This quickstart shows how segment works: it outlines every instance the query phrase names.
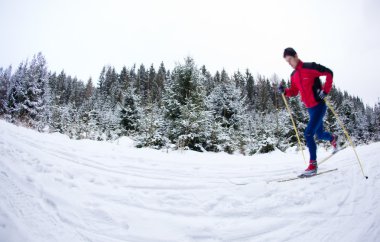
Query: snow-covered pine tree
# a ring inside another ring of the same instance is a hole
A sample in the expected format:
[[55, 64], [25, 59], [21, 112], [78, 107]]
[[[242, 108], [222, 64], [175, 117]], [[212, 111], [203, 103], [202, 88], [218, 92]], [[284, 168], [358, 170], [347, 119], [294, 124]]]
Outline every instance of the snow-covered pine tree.
[[157, 101], [160, 105], [162, 98], [163, 91], [164, 89], [164, 85], [166, 82], [167, 77], [166, 74], [166, 70], [165, 66], [163, 62], [161, 62], [161, 63], [155, 78], [154, 80], [153, 91], [153, 97], [152, 101], [156, 103]]
[[129, 86], [124, 94], [123, 102], [118, 105], [120, 121], [121, 131], [122, 129], [121, 135], [128, 136], [133, 136], [139, 131], [140, 125], [140, 120], [142, 116], [142, 112], [141, 101], [140, 96], [136, 93], [136, 89], [132, 86]]
[[219, 80], [223, 83], [229, 82], [230, 80], [230, 79], [225, 69], [222, 69], [220, 78], [222, 78]]
[[97, 98], [98, 98], [112, 106], [115, 106], [118, 100], [121, 89], [119, 83], [119, 79], [114, 67], [108, 66], [103, 67], [103, 68], [99, 77], [98, 85], [97, 90]]
[[128, 86], [132, 85], [137, 90], [138, 90], [137, 79], [136, 69], [136, 65], [134, 64], [129, 71], [129, 84]]
[[[207, 100], [207, 108], [213, 115], [213, 122], [217, 124], [210, 124], [213, 128], [212, 132], [219, 135], [219, 137], [214, 136], [213, 140], [220, 142], [220, 144], [225, 152], [232, 153], [237, 150], [243, 153], [247, 135], [245, 131], [247, 118], [246, 116], [245, 99], [241, 97], [241, 93], [240, 89], [237, 89], [235, 84], [231, 81], [223, 83], [219, 83], [209, 96]], [[217, 145], [212, 143], [211, 147], [215, 147]]]
[[84, 95], [85, 100], [90, 100], [90, 99], [94, 94], [95, 88], [92, 81], [92, 77], [91, 79], [90, 77], [86, 84], [85, 88]]
[[247, 102], [249, 110], [253, 110], [255, 106], [256, 100], [257, 95], [255, 89], [255, 82], [253, 77], [249, 70], [247, 69], [245, 73], [245, 80], [246, 84], [245, 87], [245, 91], [247, 94]]
[[168, 80], [163, 99], [164, 110], [164, 114], [166, 125], [166, 135], [172, 143], [176, 143], [178, 148], [188, 148], [196, 150], [201, 150], [202, 144], [206, 141], [201, 130], [204, 130], [205, 120], [205, 115], [206, 117], [204, 100], [205, 96], [205, 88], [201, 85], [200, 76], [200, 71], [196, 66], [192, 58], [189, 57], [185, 59], [185, 64], [177, 64], [173, 71], [171, 80]]
[[157, 95], [157, 93], [158, 87], [157, 87], [155, 82], [156, 72], [154, 67], [153, 64], [150, 67], [150, 68], [147, 75], [148, 75], [147, 86], [147, 104], [150, 105], [150, 103], [154, 100]]
[[51, 117], [50, 120], [49, 125], [51, 128], [51, 132], [54, 132], [65, 133], [65, 129], [62, 124], [63, 124], [62, 120], [63, 114], [63, 106], [55, 105], [51, 105], [50, 108]]
[[203, 87], [205, 87], [206, 95], [208, 96], [214, 88], [215, 86], [215, 82], [214, 84], [213, 78], [210, 72], [207, 70], [205, 65], [203, 65], [200, 69], [200, 82]]
[[119, 82], [118, 74], [116, 72], [114, 67], [110, 67], [107, 69], [106, 76], [106, 92], [108, 96], [107, 97], [112, 106], [115, 106], [118, 102], [122, 101], [120, 100], [122, 93], [121, 86]]
[[247, 96], [247, 92], [245, 86], [246, 88], [246, 81], [242, 73], [238, 70], [233, 74], [232, 81], [235, 83], [236, 87], [237, 88], [241, 90], [242, 94], [242, 96]]
[[83, 82], [78, 80], [76, 77], [74, 78], [73, 79], [71, 85], [71, 96], [70, 94], [69, 102], [73, 104], [76, 108], [78, 108], [84, 103], [85, 99], [85, 87]]
[[52, 100], [55, 105], [64, 105], [68, 104], [69, 96], [70, 89], [69, 88], [68, 78], [66, 76], [65, 72], [62, 70], [60, 74], [57, 76], [55, 80], [54, 81], [54, 76], [53, 79], [49, 82], [51, 83], [50, 87], [51, 91], [51, 96]]
[[12, 67], [10, 66], [6, 69], [0, 68], [0, 117], [3, 117], [8, 114], [8, 96], [10, 91], [11, 81], [11, 77]]
[[142, 105], [144, 105], [145, 106], [148, 102], [148, 91], [150, 87], [149, 84], [149, 74], [147, 70], [146, 72], [145, 66], [142, 64], [141, 64], [137, 72], [136, 81], [135, 86], [137, 94], [140, 96]]
[[90, 115], [91, 119], [95, 122], [97, 126], [95, 129], [95, 134], [102, 134], [99, 136], [97, 136], [97, 140], [112, 140], [117, 138], [121, 134], [120, 125], [120, 119], [118, 105], [111, 103], [111, 100], [97, 89], [94, 96], [94, 108], [90, 111]]
[[130, 82], [131, 82], [129, 72], [125, 65], [123, 67], [119, 75], [118, 80], [120, 88], [123, 93], [126, 92], [127, 88], [131, 85]]
[[223, 127], [221, 122], [219, 122], [215, 121], [214, 116], [210, 111], [206, 113], [208, 116], [205, 136], [207, 137], [206, 142], [204, 145], [204, 149], [207, 151], [217, 152], [221, 152], [225, 150], [225, 148], [224, 144], [231, 139], [229, 135], [228, 136], [227, 128]]
[[164, 120], [163, 118], [162, 109], [160, 108], [158, 103], [150, 103], [145, 109], [141, 111], [142, 114], [139, 120], [139, 130], [137, 140], [137, 147], [151, 147], [157, 149], [161, 149], [169, 144], [169, 140], [164, 136], [165, 130]]
[[72, 103], [68, 103], [71, 97], [71, 77], [67, 77], [63, 70], [57, 77], [55, 73], [49, 77], [49, 85], [51, 92], [51, 100], [49, 106], [50, 117], [49, 122], [50, 131], [55, 132], [59, 132], [67, 135], [71, 138], [75, 138], [76, 135], [73, 127], [76, 126], [75, 119], [76, 112], [75, 107]]
[[34, 56], [30, 64], [29, 71], [29, 78], [27, 84], [27, 94], [26, 92], [27, 99], [25, 103], [24, 108], [26, 106], [29, 113], [30, 119], [30, 123], [32, 126], [40, 131], [46, 126], [48, 125], [50, 114], [48, 106], [50, 104], [51, 100], [50, 90], [48, 84], [49, 77], [45, 57], [41, 54], [43, 53], [39, 53]]
[[[205, 109], [203, 100], [197, 101], [190, 98], [185, 104], [180, 106], [180, 116], [178, 120], [176, 120], [176, 126], [179, 134], [178, 138], [177, 143], [180, 148], [187, 148], [198, 151], [203, 151], [206, 143], [209, 137], [206, 136], [208, 128], [210, 124], [210, 120], [211, 116]], [[199, 94], [204, 94], [204, 90], [199, 90]]]
[[100, 110], [97, 110], [96, 94], [96, 90], [94, 94], [94, 95], [83, 104], [80, 109], [82, 124], [82, 129], [81, 127], [82, 132], [81, 136], [84, 138], [94, 140], [102, 140], [103, 134], [100, 117]]
[[167, 81], [167, 75], [163, 62], [160, 66], [157, 75], [152, 64], [149, 71], [148, 80], [149, 85], [148, 94], [147, 93], [148, 98], [147, 103], [145, 107], [139, 110], [139, 126], [138, 128], [137, 147], [151, 147], [157, 149], [159, 149], [170, 144], [169, 139], [165, 135], [165, 130], [164, 113], [161, 107], [161, 102], [164, 85]]
[[98, 81], [98, 84], [96, 90], [98, 91], [96, 92], [98, 96], [99, 95], [105, 93], [106, 93], [107, 88], [106, 85], [106, 66], [103, 66], [103, 67], [100, 74]]
[[355, 125], [355, 129], [354, 134], [360, 142], [361, 143], [368, 143], [369, 139], [369, 130], [370, 122], [367, 118], [365, 107], [362, 101], [359, 97], [354, 97], [353, 99], [354, 107], [356, 111], [357, 117], [357, 122]]
[[221, 76], [219, 71], [217, 71], [214, 76], [213, 78], [213, 82], [216, 84], [219, 84], [221, 81]]
[[12, 75], [11, 80], [10, 90], [8, 98], [8, 104], [7, 104], [11, 122], [19, 122], [24, 115], [23, 110], [25, 110], [21, 108], [23, 102], [24, 103], [26, 99], [26, 89], [25, 80], [27, 77], [27, 68], [28, 62], [26, 61], [21, 63], [20, 64], [15, 73]]
[[283, 151], [292, 146], [296, 145], [294, 142], [294, 136], [288, 134], [291, 134], [291, 132], [294, 132], [293, 126], [290, 124], [291, 122], [288, 112], [284, 109], [279, 109], [278, 116], [278, 121], [279, 125], [275, 127], [274, 138], [278, 140], [276, 144], [277, 148]]
[[91, 137], [96, 137], [97, 140], [111, 140], [115, 139], [121, 135], [120, 118], [118, 106], [118, 102], [120, 98], [119, 87], [119, 80], [115, 68], [108, 66], [103, 68], [99, 77], [98, 85], [94, 92], [93, 98], [91, 99], [93, 102], [91, 110], [87, 110], [88, 114], [86, 114], [89, 118], [88, 122], [92, 127], [90, 133], [89, 131]]
[[373, 114], [373, 131], [375, 135], [374, 136], [374, 140], [376, 141], [380, 141], [380, 98], [376, 104], [375, 103]]
[[[337, 110], [337, 114], [338, 114], [340, 119], [345, 126], [352, 139], [356, 142], [357, 138], [357, 132], [355, 131], [355, 127], [357, 127], [357, 123], [358, 117], [354, 107], [354, 103], [350, 99], [347, 94], [345, 99], [343, 100], [341, 105], [339, 106]], [[342, 135], [340, 136], [343, 136], [343, 132]]]
[[121, 119], [119, 115], [118, 115], [120, 110], [117, 105], [114, 108], [110, 109], [102, 110], [102, 112], [100, 112], [101, 116], [101, 120], [103, 120], [103, 133], [105, 134], [104, 139], [105, 140], [114, 140], [121, 136], [123, 130], [122, 130], [120, 125]]
[[374, 121], [373, 117], [374, 115], [374, 109], [371, 107], [367, 105], [365, 109], [366, 122], [366, 135], [364, 136], [366, 144], [374, 141], [375, 133], [374, 124], [373, 120]]
[[163, 100], [162, 98], [163, 108], [164, 124], [165, 132], [165, 136], [173, 143], [175, 143], [178, 137], [178, 134], [176, 129], [175, 128], [175, 122], [180, 116], [180, 109], [181, 103], [180, 105], [178, 94], [175, 89], [174, 84], [171, 78], [169, 78], [166, 82], [164, 87]]
[[274, 133], [276, 130], [276, 122], [273, 122], [275, 114], [273, 113], [265, 114], [267, 113], [256, 113], [249, 119], [250, 137], [250, 142], [248, 145], [248, 154], [251, 155], [258, 153], [267, 153], [275, 150], [276, 146], [278, 142], [278, 137], [275, 137]]
[[256, 87], [257, 91], [257, 94], [254, 99], [255, 99], [255, 109], [257, 112], [264, 113], [268, 113], [273, 111], [274, 107], [272, 97], [273, 90], [272, 86], [269, 81], [264, 77], [259, 75], [257, 79], [257, 83]]
[[50, 95], [48, 85], [48, 74], [46, 65], [46, 61], [42, 54], [40, 53], [34, 56], [28, 67], [26, 62], [20, 65], [13, 78], [11, 90], [8, 104], [10, 109], [10, 112], [13, 118], [16, 118], [27, 126], [41, 130], [47, 124], [49, 117], [49, 113], [46, 105], [49, 103]]
[[61, 112], [62, 112], [60, 121], [63, 133], [67, 135], [72, 139], [78, 139], [80, 135], [79, 134], [79, 125], [80, 127], [78, 113], [73, 103], [68, 104], [60, 107]]

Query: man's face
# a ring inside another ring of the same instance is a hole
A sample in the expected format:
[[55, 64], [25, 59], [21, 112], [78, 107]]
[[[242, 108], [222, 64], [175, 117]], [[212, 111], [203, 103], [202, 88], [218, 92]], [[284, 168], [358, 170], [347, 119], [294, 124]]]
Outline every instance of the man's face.
[[299, 60], [297, 55], [293, 56], [295, 57], [291, 56], [286, 56], [285, 59], [288, 64], [294, 69], [295, 69], [297, 65]]

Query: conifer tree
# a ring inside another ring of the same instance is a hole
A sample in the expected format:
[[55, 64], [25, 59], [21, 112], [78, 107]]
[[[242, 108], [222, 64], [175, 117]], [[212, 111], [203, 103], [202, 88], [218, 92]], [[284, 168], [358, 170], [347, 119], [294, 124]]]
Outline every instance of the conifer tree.
[[380, 141], [380, 98], [377, 103], [375, 105], [373, 115], [373, 131], [375, 135], [374, 136], [374, 140], [376, 141]]
[[135, 93], [135, 89], [132, 86], [127, 89], [127, 91], [124, 96], [123, 102], [121, 103], [120, 112], [120, 121], [122, 132], [123, 133], [120, 134], [129, 136], [134, 135], [139, 131], [139, 127], [141, 116], [140, 103], [140, 99], [139, 95]]
[[136, 78], [136, 82], [135, 86], [137, 94], [141, 97], [141, 101], [144, 106], [147, 104], [148, 100], [149, 83], [149, 76], [148, 78], [149, 73], [146, 70], [144, 65], [142, 64], [141, 64], [139, 69], [138, 70]]
[[94, 94], [95, 88], [92, 81], [92, 77], [91, 79], [90, 77], [86, 84], [85, 88], [84, 95], [85, 100], [89, 100]]
[[200, 69], [200, 82], [203, 87], [205, 87], [206, 95], [207, 96], [209, 95], [214, 88], [215, 86], [215, 82], [214, 84], [213, 78], [211, 74], [207, 69], [205, 65], [203, 65]]
[[8, 114], [8, 109], [7, 105], [8, 101], [8, 95], [10, 91], [11, 81], [11, 77], [12, 67], [10, 66], [6, 69], [0, 68], [0, 117], [4, 116], [4, 115]]
[[27, 77], [27, 69], [28, 61], [20, 63], [15, 73], [12, 75], [9, 95], [8, 102], [7, 106], [11, 117], [10, 118], [11, 122], [16, 122], [20, 121], [22, 116], [24, 116], [23, 110], [22, 107], [22, 103], [24, 103], [26, 99], [26, 89], [25, 80]]
[[[232, 153], [236, 150], [241, 150], [245, 144], [244, 133], [246, 125], [246, 109], [244, 103], [246, 99], [242, 98], [241, 99], [240, 90], [236, 88], [235, 84], [231, 82], [226, 83], [220, 83], [213, 91], [208, 98], [207, 105], [208, 110], [213, 114], [214, 118], [213, 122], [217, 123], [217, 125], [212, 125], [215, 127], [221, 126], [224, 133], [218, 132], [221, 137], [229, 136], [231, 138], [225, 142], [224, 146], [224, 150], [229, 153]], [[225, 140], [225, 138], [220, 138], [221, 140]]]
[[130, 75], [128, 70], [125, 65], [123, 67], [119, 75], [118, 81], [119, 83], [120, 88], [122, 92], [126, 92], [128, 87], [131, 85]]
[[251, 110], [252, 110], [255, 104], [256, 99], [255, 90], [255, 86], [254, 79], [252, 75], [247, 68], [245, 75], [246, 87], [247, 99], [250, 109]]
[[189, 147], [190, 149], [201, 150], [202, 143], [206, 142], [198, 135], [202, 135], [199, 130], [203, 130], [202, 123], [205, 119], [205, 106], [204, 102], [205, 92], [200, 80], [200, 71], [196, 66], [192, 58], [189, 57], [185, 59], [185, 64], [178, 64], [173, 71], [171, 80], [167, 83], [168, 85], [163, 99], [164, 109], [164, 116], [167, 122], [167, 127], [166, 134], [171, 142], [177, 144], [178, 147]]

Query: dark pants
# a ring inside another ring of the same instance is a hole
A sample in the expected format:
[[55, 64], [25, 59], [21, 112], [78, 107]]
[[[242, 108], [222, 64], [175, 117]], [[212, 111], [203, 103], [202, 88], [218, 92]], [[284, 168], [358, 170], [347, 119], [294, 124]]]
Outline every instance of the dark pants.
[[326, 113], [327, 107], [325, 103], [321, 102], [316, 106], [308, 109], [310, 119], [304, 133], [306, 141], [307, 146], [309, 149], [310, 156], [310, 160], [316, 160], [317, 158], [316, 154], [317, 148], [314, 138], [315, 133], [316, 134], [318, 139], [322, 140], [331, 141], [332, 141], [333, 137], [332, 137], [331, 133], [327, 132], [324, 131], [323, 124], [323, 119]]

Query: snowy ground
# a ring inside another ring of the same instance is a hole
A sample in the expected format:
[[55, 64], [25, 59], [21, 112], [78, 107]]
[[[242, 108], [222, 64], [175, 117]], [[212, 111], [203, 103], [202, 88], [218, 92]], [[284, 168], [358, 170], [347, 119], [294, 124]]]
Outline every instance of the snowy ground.
[[[380, 143], [358, 147], [358, 153], [363, 161], [368, 180], [363, 178], [353, 152], [350, 148], [343, 150], [320, 167], [320, 171], [335, 168], [339, 170], [312, 178], [282, 183], [268, 181], [278, 178], [292, 177], [305, 168], [301, 154], [276, 152], [270, 154], [247, 157], [236, 155], [190, 152], [168, 152], [134, 148], [127, 138], [114, 143], [71, 140], [60, 134], [43, 134], [0, 121], [0, 242], [25, 241], [41, 242], [46, 241], [99, 241], [103, 242], [124, 241], [181, 241], [203, 241], [207, 242], [228, 241], [380, 241]], [[319, 158], [326, 156], [328, 152], [320, 149]]]

